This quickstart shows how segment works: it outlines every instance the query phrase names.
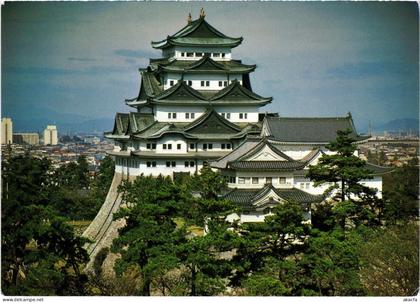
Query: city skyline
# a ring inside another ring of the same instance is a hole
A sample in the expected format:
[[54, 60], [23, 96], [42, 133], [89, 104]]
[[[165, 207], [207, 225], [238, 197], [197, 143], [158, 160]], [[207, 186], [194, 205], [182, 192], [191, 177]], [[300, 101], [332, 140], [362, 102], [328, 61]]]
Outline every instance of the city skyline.
[[[127, 112], [123, 99], [136, 96], [139, 88], [138, 68], [145, 67], [149, 57], [159, 57], [159, 52], [152, 49], [150, 42], [162, 39], [184, 25], [189, 12], [196, 18], [202, 6], [206, 12], [206, 18], [226, 34], [244, 37], [244, 43], [234, 50], [234, 57], [248, 64], [257, 64], [257, 69], [252, 75], [253, 89], [275, 99], [265, 110], [277, 112], [282, 116], [344, 116], [351, 110], [358, 129], [367, 129], [370, 120], [373, 126], [395, 119], [418, 118], [418, 17], [416, 3], [337, 3], [303, 2], [271, 3], [257, 2], [249, 3], [164, 3], [160, 2], [126, 3], [107, 2], [103, 3], [5, 3], [2, 12], [2, 42], [3, 46], [2, 83], [2, 115], [18, 120], [34, 119], [46, 112], [60, 120], [60, 115], [73, 115], [75, 120], [80, 117], [112, 119], [115, 111]], [[110, 123], [105, 131], [113, 128]]]

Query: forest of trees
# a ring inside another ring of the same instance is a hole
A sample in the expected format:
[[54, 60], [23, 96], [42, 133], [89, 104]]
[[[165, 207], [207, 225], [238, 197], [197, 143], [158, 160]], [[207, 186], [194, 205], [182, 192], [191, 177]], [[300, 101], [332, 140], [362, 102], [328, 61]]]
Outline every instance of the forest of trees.
[[[138, 177], [134, 182], [124, 182], [120, 187], [126, 206], [120, 209], [113, 219], [125, 218], [126, 223], [110, 248], [102, 250], [94, 261], [94, 273], [86, 274], [83, 269], [89, 258], [83, 246], [87, 241], [75, 235], [67, 219], [92, 219], [103, 202], [113, 174], [112, 159], [106, 158], [94, 179], [88, 177], [83, 159], [54, 171], [48, 161], [24, 156], [3, 160], [2, 187], [2, 290], [5, 295], [178, 295], [208, 296], [214, 295], [325, 296], [381, 296], [388, 295], [411, 296], [416, 294], [419, 284], [418, 233], [418, 167], [413, 164], [399, 168], [384, 177], [383, 199], [377, 198], [374, 191], [359, 184], [359, 180], [371, 177], [362, 160], [353, 155], [355, 145], [345, 130], [327, 147], [338, 154], [324, 156], [317, 165], [311, 168], [308, 175], [316, 184], [333, 183], [327, 201], [312, 205], [312, 224], [303, 221], [304, 208], [293, 200], [276, 206], [264, 222], [240, 224], [226, 221], [226, 216], [242, 209], [220, 196], [226, 185], [223, 176], [205, 167], [200, 174], [174, 181], [169, 178]], [[109, 252], [120, 254], [114, 266], [114, 276], [102, 272], [102, 263]]]

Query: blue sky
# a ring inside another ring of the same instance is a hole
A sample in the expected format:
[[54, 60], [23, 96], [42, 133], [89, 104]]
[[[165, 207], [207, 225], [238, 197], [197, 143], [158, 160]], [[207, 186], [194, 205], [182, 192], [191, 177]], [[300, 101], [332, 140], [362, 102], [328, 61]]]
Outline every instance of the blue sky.
[[52, 112], [81, 115], [91, 118], [109, 118], [114, 116], [116, 111], [126, 112], [131, 109], [124, 104], [124, 99], [136, 96], [140, 85], [139, 67], [146, 67], [149, 57], [160, 57], [160, 52], [151, 48], [150, 41], [160, 40], [184, 26], [189, 12], [196, 18], [201, 7], [205, 8], [207, 21], [229, 36], [244, 36], [244, 43], [233, 50], [234, 57], [248, 64], [257, 64], [257, 69], [251, 76], [253, 90], [262, 96], [273, 96], [273, 103], [260, 110], [279, 112], [281, 116], [342, 116], [351, 111], [358, 129], [366, 129], [370, 120], [373, 126], [391, 120], [401, 118], [419, 118], [418, 66], [418, 10], [416, 2], [160, 2], [6, 2], [2, 7], [2, 114], [13, 118], [36, 117], [42, 112]]

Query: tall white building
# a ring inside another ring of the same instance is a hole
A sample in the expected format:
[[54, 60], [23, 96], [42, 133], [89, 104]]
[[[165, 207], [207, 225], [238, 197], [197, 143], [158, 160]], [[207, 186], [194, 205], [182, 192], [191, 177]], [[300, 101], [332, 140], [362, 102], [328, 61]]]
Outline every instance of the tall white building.
[[47, 127], [44, 131], [44, 145], [57, 145], [58, 143], [58, 138], [57, 127], [54, 125], [47, 125]]
[[13, 143], [13, 123], [11, 118], [2, 118], [1, 125], [1, 144], [9, 144]]
[[255, 69], [257, 65], [247, 65], [232, 56], [232, 49], [240, 45], [243, 37], [233, 38], [225, 35], [209, 24], [202, 13], [198, 20], [188, 20], [186, 26], [173, 35], [157, 42], [152, 42], [152, 47], [162, 51], [162, 58], [150, 59], [149, 67], [140, 69], [142, 80], [137, 98], [126, 99], [126, 104], [137, 110], [129, 113], [116, 113], [114, 129], [104, 135], [115, 141], [115, 147], [111, 154], [115, 157], [117, 173], [121, 173], [126, 176], [147, 175], [163, 175], [172, 177], [179, 173], [195, 173], [211, 161], [227, 154], [235, 148], [250, 134], [258, 135], [261, 128], [261, 116], [258, 109], [271, 102], [272, 98], [259, 96], [251, 88], [250, 75]]

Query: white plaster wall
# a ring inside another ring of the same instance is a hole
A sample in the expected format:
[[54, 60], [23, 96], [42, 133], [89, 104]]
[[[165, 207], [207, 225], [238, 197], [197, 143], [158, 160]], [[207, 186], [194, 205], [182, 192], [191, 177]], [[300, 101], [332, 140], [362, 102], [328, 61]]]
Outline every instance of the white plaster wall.
[[[160, 122], [192, 122], [203, 114], [206, 109], [204, 107], [192, 106], [187, 107], [175, 106], [156, 105], [155, 119]], [[219, 114], [224, 113], [230, 113], [230, 118], [228, 119], [225, 114], [225, 118], [234, 123], [254, 123], [258, 122], [259, 108], [256, 106], [241, 106], [235, 107], [231, 106], [221, 107], [223, 106], [218, 107], [214, 106], [215, 109]], [[194, 119], [186, 119], [185, 112], [193, 113], [194, 111], [195, 115]], [[168, 113], [173, 113], [173, 112], [177, 113], [176, 115], [176, 119], [168, 118]], [[239, 116], [240, 113], [247, 113], [247, 118], [240, 119]]]
[[[178, 154], [187, 153], [187, 143], [183, 137], [181, 136], [168, 136], [170, 135], [162, 137], [160, 140], [157, 141], [156, 152], [157, 153], [164, 153], [171, 154], [175, 153]], [[171, 150], [167, 149], [163, 149], [163, 144], [172, 144], [172, 148]], [[178, 143], [179, 144], [181, 145], [181, 149], [177, 149], [177, 148]]]
[[365, 180], [361, 181], [362, 184], [370, 188], [378, 189], [377, 190], [377, 196], [378, 198], [382, 198], [382, 177], [380, 176], [374, 176], [374, 178], [373, 179]]
[[[224, 88], [224, 86], [220, 87], [219, 85], [219, 81], [228, 81], [228, 85], [234, 80], [239, 81], [242, 85], [242, 75], [238, 74], [232, 74], [228, 77], [227, 75], [219, 74], [184, 74], [183, 80], [186, 81], [192, 80], [192, 88], [198, 90], [220, 90]], [[171, 88], [170, 81], [173, 80], [175, 86], [180, 79], [181, 81], [181, 74], [172, 73], [168, 73], [164, 75], [164, 90]], [[209, 86], [201, 86], [201, 81], [210, 81]]]
[[[227, 154], [233, 150], [233, 143], [232, 143], [228, 141], [219, 142], [210, 141], [206, 142], [201, 142], [197, 143], [197, 148], [198, 152], [203, 151], [211, 152], [212, 151], [222, 152], [226, 151], [226, 155]], [[226, 144], [230, 144], [231, 148], [229, 149], [222, 149], [221, 146], [222, 143]], [[208, 149], [204, 149], [203, 146], [204, 144], [207, 144], [207, 148]], [[212, 144], [212, 149], [209, 149], [208, 146], [210, 144]]]
[[[272, 185], [276, 188], [293, 188], [294, 183], [293, 174], [289, 173], [273, 172], [246, 172], [240, 171], [242, 172], [236, 172], [236, 175], [234, 172], [223, 174], [229, 177], [234, 175], [235, 179], [235, 183], [228, 183], [228, 188], [251, 189], [256, 189], [264, 187], [266, 183], [266, 177], [272, 177]], [[239, 177], [249, 177], [249, 179], [245, 179], [245, 184], [239, 184]], [[252, 184], [252, 177], [258, 177], [259, 179], [258, 184]], [[286, 177], [286, 184], [280, 184], [279, 177]]]
[[[193, 175], [195, 172], [200, 170], [203, 166], [203, 161], [197, 161], [197, 164], [194, 159], [161, 159], [157, 160], [151, 159], [135, 159], [135, 165], [132, 164], [129, 166], [126, 165], [127, 161], [118, 161], [115, 166], [115, 171], [118, 173], [123, 173], [124, 175], [137, 176], [142, 174], [146, 176], [150, 175], [156, 177], [160, 175], [173, 177], [173, 172], [188, 172]], [[176, 161], [176, 167], [167, 167], [166, 164], [167, 161]], [[194, 161], [194, 167], [185, 167], [185, 161]], [[154, 160], [156, 163], [156, 167], [147, 167], [147, 162], [153, 162]]]
[[[205, 108], [196, 106], [196, 107], [191, 106], [191, 107], [169, 106], [156, 105], [156, 108], [155, 119], [160, 122], [192, 122], [203, 114], [205, 110]], [[194, 119], [186, 119], [185, 114], [187, 112], [192, 113], [194, 111], [195, 115]], [[168, 117], [168, 113], [176, 112], [178, 114], [177, 115], [176, 119], [169, 119]]]
[[[242, 123], [246, 122], [250, 123], [254, 123], [258, 122], [259, 111], [259, 107], [255, 106], [248, 106], [244, 107], [240, 106], [240, 107], [227, 106], [225, 107], [215, 107], [216, 112], [220, 113], [230, 113], [230, 117], [229, 121], [235, 123]], [[239, 113], [247, 113], [247, 119], [239, 119]]]
[[[175, 58], [185, 60], [199, 60], [203, 57], [197, 57], [196, 58], [195, 53], [193, 57], [183, 57], [181, 56], [181, 52], [192, 52], [197, 53], [195, 52], [208, 53], [225, 53], [225, 57], [223, 58], [210, 56], [215, 60], [225, 61], [233, 59], [232, 58], [232, 53], [230, 48], [226, 47], [222, 48], [204, 47], [187, 47], [175, 46], [173, 49]], [[171, 56], [169, 51], [167, 56]]]

